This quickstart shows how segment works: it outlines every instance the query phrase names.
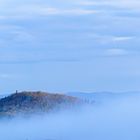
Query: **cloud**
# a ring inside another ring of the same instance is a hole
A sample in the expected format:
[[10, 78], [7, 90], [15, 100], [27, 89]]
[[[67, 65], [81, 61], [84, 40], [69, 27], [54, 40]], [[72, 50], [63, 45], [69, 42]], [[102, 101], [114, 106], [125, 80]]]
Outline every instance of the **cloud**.
[[112, 40], [115, 41], [128, 41], [134, 39], [136, 37], [133, 37], [129, 36], [131, 37], [127, 36], [121, 36], [119, 37], [113, 37]]
[[84, 9], [77, 8], [73, 9], [65, 9], [51, 8], [42, 8], [42, 10], [41, 8], [39, 12], [38, 10], [38, 14], [45, 16], [50, 15], [74, 15], [72, 16], [80, 15], [95, 14], [99, 12], [99, 11]]
[[78, 9], [71, 9], [69, 10], [57, 10], [59, 11], [58, 14], [63, 15], [79, 15], [92, 14], [98, 13], [98, 11], [92, 10]]
[[[4, 12], [6, 14], [0, 15], [0, 20], [7, 19], [23, 19], [35, 17], [46, 16], [53, 16], [53, 15], [57, 16], [66, 15], [70, 15], [74, 16], [83, 15], [94, 14], [99, 13], [99, 11], [86, 9], [84, 8], [79, 7], [81, 8], [76, 7], [78, 8], [65, 8], [67, 9], [56, 7], [51, 7], [47, 5], [36, 5], [30, 4], [32, 5], [24, 5], [20, 6], [12, 7], [6, 10], [8, 11]], [[3, 9], [2, 11], [4, 11]]]
[[99, 1], [95, 0], [97, 1], [92, 1], [86, 0], [88, 1], [81, 1], [80, 3], [81, 5], [90, 6], [111, 6], [121, 8], [127, 8], [136, 9], [134, 8], [139, 9], [140, 7], [140, 1], [138, 0], [110, 0], [112, 1], [108, 0], [103, 0]]
[[136, 39], [136, 37], [134, 36], [121, 36], [109, 35], [95, 34], [89, 34], [89, 37], [93, 38], [94, 40], [98, 41], [102, 44], [115, 43], [122, 42], [126, 42]]
[[126, 50], [118, 48], [110, 48], [112, 49], [108, 49], [105, 53], [106, 56], [123, 56], [128, 54], [128, 52]]
[[[105, 13], [110, 9], [104, 9], [104, 6], [110, 6], [120, 8], [133, 8], [133, 10], [139, 10], [140, 6], [140, 2], [136, 0], [132, 1], [133, 0], [111, 0], [113, 1], [106, 0], [96, 1], [98, 0], [92, 1], [88, 1], [90, 0], [83, 1], [79, 0], [78, 2], [73, 1], [69, 2], [70, 4], [69, 3], [70, 7], [64, 5], [66, 4], [59, 5], [57, 6], [53, 1], [51, 4], [47, 4], [46, 2], [43, 3], [41, 2], [37, 4], [34, 2], [27, 2], [24, 4], [19, 3], [17, 4], [11, 4], [13, 5], [5, 8], [1, 8], [0, 12], [4, 14], [0, 14], [0, 20], [7, 19], [21, 19], [32, 18], [42, 16], [53, 16], [70, 15], [75, 16], [93, 14], [101, 13], [104, 15], [109, 13]], [[94, 6], [93, 8], [90, 7], [90, 9], [88, 6]], [[98, 7], [96, 6], [101, 6], [102, 8], [102, 9]], [[63, 1], [59, 2], [62, 3], [62, 2]], [[111, 12], [112, 14], [112, 11]]]
[[[133, 1], [133, 0], [104, 0], [96, 1], [98, 0], [91, 1], [93, 0], [86, 0], [88, 1], [83, 1], [79, 2], [79, 4], [81, 7], [85, 7], [91, 9], [95, 9], [99, 11], [100, 11], [100, 17], [101, 15], [104, 19], [105, 17], [108, 18], [109, 16], [109, 20], [114, 20], [114, 18], [122, 17], [126, 17], [130, 19], [135, 18], [137, 18], [138, 19], [140, 15], [140, 1], [136, 0]], [[127, 19], [120, 19], [122, 21]], [[117, 18], [116, 21], [118, 20]]]
[[[82, 1], [84, 0], [74, 1], [68, 1], [70, 6], [65, 6], [65, 3], [62, 3], [62, 0], [58, 6], [54, 3], [56, 2], [44, 2], [36, 3], [32, 1], [26, 2], [25, 3], [25, 4], [19, 2], [19, 3], [15, 0], [14, 0], [12, 4], [7, 0], [7, 4], [4, 2], [6, 6], [3, 6], [0, 11], [4, 15], [0, 14], [0, 19], [3, 19], [8, 18], [6, 19], [13, 18], [27, 18], [35, 16], [39, 16], [60, 15], [74, 15], [72, 16], [79, 15], [92, 14], [104, 12], [104, 10], [103, 6], [109, 6], [121, 8], [131, 8], [139, 10], [140, 6], [140, 1], [136, 0], [111, 0], [113, 1], [107, 0], [103, 0], [99, 1], [95, 0], [95, 1], [88, 0]], [[102, 6], [103, 9], [98, 10], [98, 9], [96, 6]], [[87, 6], [95, 6], [95, 8], [95, 9], [88, 8]], [[60, 5], [61, 3], [61, 7]], [[8, 6], [9, 5], [11, 6]]]

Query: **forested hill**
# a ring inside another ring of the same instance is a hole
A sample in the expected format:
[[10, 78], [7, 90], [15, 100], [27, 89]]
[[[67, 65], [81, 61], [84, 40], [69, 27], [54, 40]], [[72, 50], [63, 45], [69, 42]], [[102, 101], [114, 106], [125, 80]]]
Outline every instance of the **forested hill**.
[[15, 93], [10, 95], [10, 96], [0, 99], [0, 116], [13, 116], [22, 114], [27, 115], [25, 114], [40, 113], [46, 113], [55, 110], [64, 109], [68, 109], [74, 106], [79, 104], [81, 102], [78, 98], [70, 96], [68, 96], [60, 94], [54, 94], [43, 92], [31, 92], [23, 91], [25, 92]]

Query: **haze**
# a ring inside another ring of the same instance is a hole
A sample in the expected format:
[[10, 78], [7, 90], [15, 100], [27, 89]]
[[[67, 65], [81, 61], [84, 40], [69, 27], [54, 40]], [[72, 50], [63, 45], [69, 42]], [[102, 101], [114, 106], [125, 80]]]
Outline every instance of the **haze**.
[[69, 111], [63, 111], [55, 113], [49, 114], [44, 115], [46, 116], [36, 116], [29, 118], [21, 118], [21, 117], [10, 120], [5, 119], [0, 121], [0, 136], [2, 140], [59, 140], [113, 140], [140, 140], [140, 135], [139, 131], [140, 127], [140, 119], [139, 121], [140, 113], [139, 107], [140, 105], [139, 101], [140, 99], [140, 95], [138, 94], [133, 95], [119, 98], [113, 100], [105, 101], [104, 104], [98, 104], [90, 105], [79, 108]]

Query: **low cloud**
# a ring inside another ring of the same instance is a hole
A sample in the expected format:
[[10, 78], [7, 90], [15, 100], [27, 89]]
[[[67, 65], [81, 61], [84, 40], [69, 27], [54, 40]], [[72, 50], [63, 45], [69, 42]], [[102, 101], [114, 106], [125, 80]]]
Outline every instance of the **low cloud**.
[[119, 140], [138, 140], [140, 136], [139, 129], [140, 122], [139, 118], [140, 116], [140, 112], [139, 108], [140, 104], [139, 102], [140, 96], [132, 93], [132, 95], [127, 94], [117, 97], [119, 96], [113, 95], [117, 98], [114, 99], [112, 98], [102, 99], [106, 102], [101, 102], [101, 104], [97, 104], [97, 102], [92, 106], [83, 107], [83, 108], [76, 111], [64, 111], [58, 113], [54, 113], [39, 117], [39, 116], [27, 119], [16, 118], [10, 121], [6, 120], [1, 120], [0, 123], [1, 140], [9, 140], [9, 135], [11, 140], [67, 140]]

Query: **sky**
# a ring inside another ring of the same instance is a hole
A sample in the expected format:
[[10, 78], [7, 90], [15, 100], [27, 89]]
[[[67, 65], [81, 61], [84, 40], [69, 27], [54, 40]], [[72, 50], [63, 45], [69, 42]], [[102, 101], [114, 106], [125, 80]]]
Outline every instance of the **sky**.
[[54, 92], [60, 92], [81, 91], [85, 92], [100, 91], [110, 91], [114, 92], [131, 91], [140, 91], [140, 46], [139, 48], [140, 40], [140, 0], [59, 0], [26, 0], [22, 1], [16, 0], [0, 0], [0, 86], [0, 93], [10, 93], [16, 90], [40, 90]]

